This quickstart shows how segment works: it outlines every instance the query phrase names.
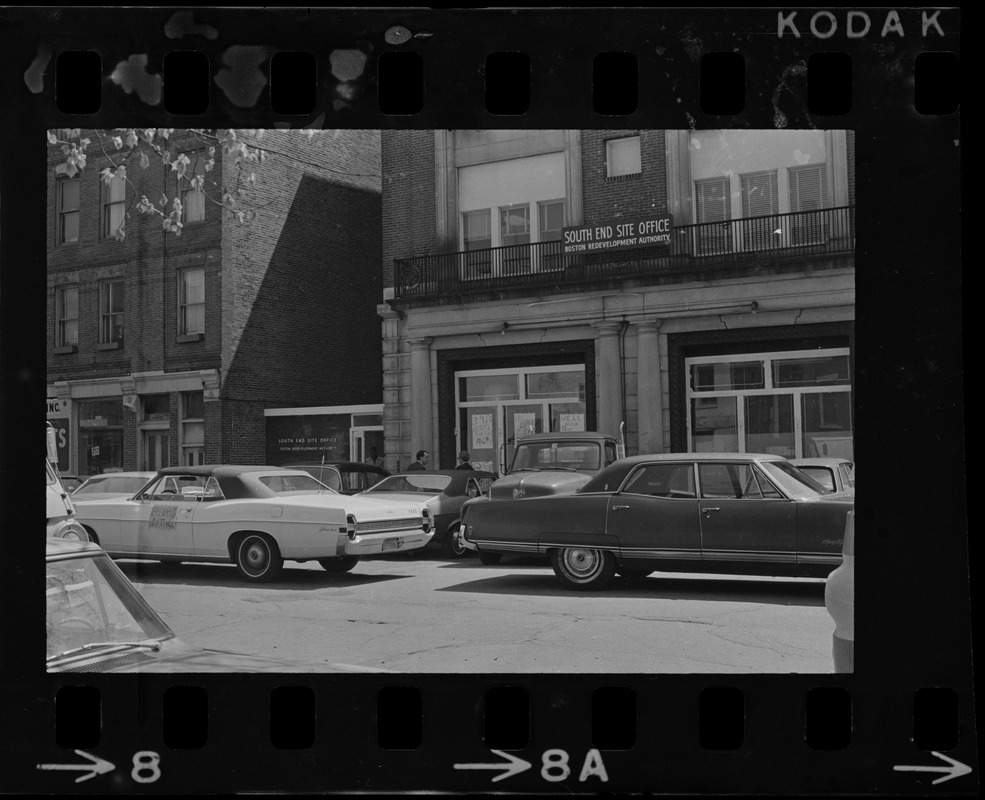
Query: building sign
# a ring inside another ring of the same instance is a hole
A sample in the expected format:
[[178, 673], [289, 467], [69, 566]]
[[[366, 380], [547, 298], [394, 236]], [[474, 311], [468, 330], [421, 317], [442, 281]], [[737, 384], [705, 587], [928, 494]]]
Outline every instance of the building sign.
[[611, 251], [670, 244], [673, 226], [672, 215], [662, 214], [630, 219], [624, 218], [562, 229], [562, 252], [566, 255], [572, 254]]
[[64, 473], [69, 471], [70, 463], [70, 429], [69, 420], [65, 419], [53, 419], [49, 421], [55, 431], [55, 437], [57, 448], [58, 461], [57, 466], [60, 473]]
[[266, 462], [273, 466], [302, 461], [348, 461], [350, 457], [349, 439], [351, 415], [307, 414], [296, 416], [271, 416], [266, 418]]

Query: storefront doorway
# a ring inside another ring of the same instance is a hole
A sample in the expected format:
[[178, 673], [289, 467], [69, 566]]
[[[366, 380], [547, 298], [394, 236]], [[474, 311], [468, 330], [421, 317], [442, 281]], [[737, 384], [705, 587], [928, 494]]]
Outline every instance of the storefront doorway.
[[459, 371], [455, 373], [456, 406], [458, 425], [456, 431], [457, 450], [468, 450], [474, 467], [502, 474], [511, 461], [516, 440], [532, 433], [586, 430], [585, 365], [572, 365], [515, 369]]

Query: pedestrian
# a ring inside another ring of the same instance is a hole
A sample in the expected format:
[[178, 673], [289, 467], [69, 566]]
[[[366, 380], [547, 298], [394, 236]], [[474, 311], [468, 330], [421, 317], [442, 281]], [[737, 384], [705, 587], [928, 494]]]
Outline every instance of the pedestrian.
[[383, 466], [383, 458], [378, 455], [378, 451], [376, 447], [370, 447], [369, 453], [369, 457], [364, 462], [370, 464], [377, 466]]
[[455, 469], [462, 470], [474, 470], [474, 468], [470, 462], [470, 453], [463, 449], [458, 456], [459, 463]]
[[412, 462], [407, 468], [407, 471], [422, 471], [427, 469], [427, 463], [429, 459], [429, 453], [425, 450], [419, 450], [416, 454], [416, 461]]

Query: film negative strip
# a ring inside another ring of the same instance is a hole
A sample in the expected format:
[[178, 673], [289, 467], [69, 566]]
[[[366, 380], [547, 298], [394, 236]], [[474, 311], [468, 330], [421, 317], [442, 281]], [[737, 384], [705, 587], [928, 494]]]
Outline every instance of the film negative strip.
[[[967, 536], [960, 231], [960, 10], [955, 8], [489, 9], [168, 9], [51, 7], [0, 9], [0, 266], [4, 555], [0, 704], [1, 788], [12, 793], [750, 793], [979, 794], [969, 574], [977, 545]], [[41, 493], [22, 485], [22, 454], [39, 447], [28, 423], [47, 404], [49, 530], [44, 579], [36, 520]], [[99, 474], [121, 481], [133, 470], [138, 485], [109, 500], [66, 494], [58, 480]], [[381, 469], [403, 484], [357, 498]], [[854, 453], [865, 465], [855, 508]], [[855, 612], [854, 544], [861, 556]]]

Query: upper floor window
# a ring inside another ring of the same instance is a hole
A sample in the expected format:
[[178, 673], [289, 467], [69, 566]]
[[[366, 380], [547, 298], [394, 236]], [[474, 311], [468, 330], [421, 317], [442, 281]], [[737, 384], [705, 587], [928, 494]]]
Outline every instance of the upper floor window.
[[188, 224], [205, 220], [205, 195], [203, 187], [204, 177], [206, 173], [206, 161], [201, 155], [192, 153], [190, 157], [191, 163], [184, 175], [178, 179], [182, 206], [182, 224]]
[[790, 195], [790, 206], [792, 212], [810, 211], [827, 207], [827, 183], [823, 164], [802, 167], [790, 168], [789, 173]]
[[606, 157], [607, 177], [611, 178], [626, 175], [637, 174], [641, 173], [641, 157], [640, 138], [638, 135], [610, 140], [606, 141]]
[[124, 283], [122, 279], [102, 281], [99, 285], [100, 291], [100, 343], [110, 343], [123, 340]]
[[121, 177], [114, 177], [111, 181], [102, 183], [102, 223], [101, 236], [105, 238], [113, 236], [123, 224], [125, 215], [125, 198], [126, 188], [125, 179]]
[[183, 269], [179, 273], [179, 318], [178, 335], [205, 334], [205, 272], [204, 268]]
[[559, 240], [564, 226], [565, 204], [563, 200], [542, 202], [538, 204], [539, 220], [539, 241]]
[[741, 175], [742, 217], [747, 218], [778, 213], [777, 171]]
[[77, 178], [63, 178], [56, 181], [57, 201], [57, 244], [65, 244], [78, 242], [79, 238], [80, 203], [80, 192], [81, 180]]
[[520, 205], [519, 206], [505, 207], [500, 207], [500, 225], [501, 241], [504, 246], [530, 243], [530, 205]]
[[64, 347], [78, 344], [78, 306], [79, 292], [78, 287], [59, 287], [55, 289], [56, 343], [56, 347]]
[[492, 237], [490, 211], [486, 210], [465, 212], [463, 216], [464, 249], [468, 251], [472, 250], [489, 249], [492, 245]]

